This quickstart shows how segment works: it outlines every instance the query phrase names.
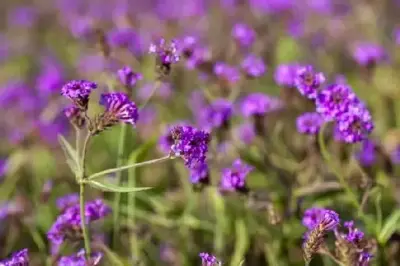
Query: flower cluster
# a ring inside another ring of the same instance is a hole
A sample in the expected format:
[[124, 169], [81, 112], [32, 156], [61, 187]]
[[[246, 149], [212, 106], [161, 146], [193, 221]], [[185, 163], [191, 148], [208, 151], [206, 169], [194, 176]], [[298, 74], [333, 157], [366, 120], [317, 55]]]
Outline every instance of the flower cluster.
[[61, 94], [66, 97], [70, 99], [80, 110], [85, 111], [87, 110], [88, 106], [89, 98], [90, 94], [93, 90], [97, 88], [97, 84], [93, 82], [91, 82], [84, 80], [73, 80], [64, 85], [61, 90]]
[[72, 266], [70, 265], [77, 266], [93, 266], [98, 265], [101, 260], [103, 256], [101, 252], [95, 252], [91, 253], [91, 258], [87, 261], [85, 257], [85, 252], [82, 248], [77, 254], [75, 254], [68, 256], [63, 256], [59, 259], [58, 264], [58, 266]]
[[246, 186], [246, 177], [254, 168], [244, 163], [240, 159], [236, 159], [233, 163], [231, 168], [226, 168], [222, 170], [222, 177], [220, 182], [219, 187], [222, 192], [229, 192], [236, 191], [245, 193], [249, 190]]
[[118, 78], [122, 85], [129, 89], [133, 87], [137, 82], [137, 81], [142, 79], [144, 77], [139, 73], [137, 73], [133, 71], [130, 67], [126, 66], [121, 69], [117, 71]]
[[298, 117], [296, 120], [297, 131], [303, 134], [305, 134], [314, 135], [318, 133], [324, 121], [321, 115], [315, 112], [311, 113], [305, 113]]
[[218, 128], [224, 127], [226, 128], [232, 115], [233, 109], [232, 103], [225, 99], [217, 99], [209, 105], [203, 108], [199, 115], [199, 120], [198, 122], [201, 127], [209, 131], [213, 129]]
[[12, 254], [10, 258], [0, 261], [0, 265], [9, 266], [29, 266], [29, 258], [28, 249], [23, 249], [21, 250], [16, 252]]
[[305, 66], [303, 67], [299, 67], [297, 70], [296, 76], [294, 80], [295, 85], [296, 87], [302, 95], [310, 99], [314, 99], [318, 96], [318, 91], [322, 83], [324, 83], [325, 79], [325, 78], [324, 74], [320, 72], [316, 73], [313, 68], [312, 66]]
[[178, 44], [176, 40], [171, 40], [173, 41], [168, 42], [164, 39], [160, 39], [159, 43], [157, 44], [151, 44], [149, 49], [149, 53], [154, 54], [158, 57], [156, 57], [157, 63], [157, 68], [160, 74], [163, 75], [167, 75], [170, 73], [172, 64], [179, 62], [180, 58], [180, 52], [178, 49]]
[[266, 67], [262, 59], [252, 54], [248, 54], [243, 60], [241, 64], [241, 67], [246, 74], [249, 78], [255, 78], [260, 77], [265, 74], [266, 70]]
[[79, 202], [79, 195], [76, 193], [71, 193], [73, 194], [68, 194], [64, 196], [60, 197], [56, 200], [56, 205], [60, 212], [63, 212], [70, 207], [77, 205]]
[[203, 252], [204, 253], [200, 253], [199, 255], [202, 261], [202, 266], [220, 266], [222, 263], [213, 255]]

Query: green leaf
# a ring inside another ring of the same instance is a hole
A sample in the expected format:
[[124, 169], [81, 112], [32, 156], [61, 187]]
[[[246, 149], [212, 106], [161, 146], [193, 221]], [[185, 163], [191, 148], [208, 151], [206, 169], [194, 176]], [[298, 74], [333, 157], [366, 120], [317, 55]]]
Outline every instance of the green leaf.
[[378, 242], [382, 244], [386, 244], [389, 239], [394, 232], [399, 229], [400, 219], [400, 209], [397, 209], [387, 218], [378, 237]]
[[235, 266], [243, 264], [243, 260], [249, 244], [248, 237], [248, 233], [246, 227], [246, 225], [242, 218], [236, 221], [235, 229], [236, 227], [236, 238], [235, 249], [231, 262], [231, 266]]
[[65, 158], [66, 156], [66, 161], [72, 172], [75, 174], [79, 173], [80, 169], [78, 155], [74, 148], [70, 145], [70, 144], [62, 135], [58, 135], [58, 139], [61, 146], [64, 152]]
[[88, 180], [87, 183], [88, 184], [93, 187], [104, 191], [107, 192], [130, 193], [128, 192], [137, 192], [151, 189], [151, 187], [133, 187], [119, 186], [111, 183], [95, 181], [96, 180]]

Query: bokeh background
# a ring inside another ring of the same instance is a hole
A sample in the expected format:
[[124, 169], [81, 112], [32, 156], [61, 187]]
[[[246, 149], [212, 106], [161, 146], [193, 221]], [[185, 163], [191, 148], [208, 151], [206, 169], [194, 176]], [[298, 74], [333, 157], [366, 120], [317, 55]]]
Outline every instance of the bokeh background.
[[[57, 137], [60, 133], [74, 144], [75, 132], [62, 111], [70, 103], [60, 95], [61, 87], [71, 79], [88, 79], [100, 85], [91, 95], [89, 114], [93, 115], [103, 110], [98, 104], [99, 93], [126, 90], [118, 79], [117, 70], [127, 65], [144, 76], [129, 92], [138, 105], [150, 100], [142, 110], [136, 128], [115, 126], [95, 137], [88, 150], [87, 171], [92, 173], [116, 166], [122, 130], [127, 130], [121, 158], [124, 164], [160, 157], [165, 154], [159, 142], [169, 125], [182, 121], [196, 124], [200, 105], [221, 97], [230, 98], [234, 103], [234, 114], [230, 121], [228, 137], [215, 139], [210, 145], [210, 185], [199, 189], [190, 182], [189, 172], [179, 159], [123, 172], [122, 178], [126, 184], [154, 188], [143, 192], [119, 194], [120, 202], [115, 204], [115, 194], [94, 189], [87, 191], [87, 199], [103, 198], [113, 212], [91, 228], [97, 242], [105, 244], [103, 265], [180, 265], [201, 265], [200, 252], [212, 252], [226, 265], [272, 265], [304, 265], [302, 254], [302, 236], [306, 230], [301, 221], [304, 211], [313, 206], [327, 207], [338, 212], [343, 220], [353, 219], [374, 245], [372, 265], [400, 265], [399, 218], [392, 220], [391, 233], [386, 241], [376, 241], [388, 217], [399, 216], [400, 187], [398, 159], [400, 148], [400, 2], [396, 0], [245, 0], [57, 0], [15, 1], [1, 0], [0, 5], [0, 226], [0, 257], [5, 258], [17, 250], [28, 247], [32, 265], [51, 265], [57, 260], [45, 235], [59, 214], [56, 204], [58, 198], [79, 191], [74, 176], [68, 167]], [[352, 188], [363, 202], [368, 225], [359, 219], [335, 178], [313, 146], [316, 139], [296, 132], [296, 117], [305, 111], [313, 111], [313, 106], [290, 85], [290, 75], [280, 72], [283, 64], [310, 64], [326, 75], [328, 81], [349, 84], [370, 109], [376, 127], [369, 139], [376, 144], [368, 154], [373, 157], [366, 165], [357, 157], [361, 144], [345, 144], [329, 139], [328, 147]], [[191, 49], [185, 41], [188, 36], [194, 37], [200, 54], [194, 67], [189, 55], [183, 56], [155, 93], [151, 93], [157, 77], [154, 56], [148, 53], [149, 45], [161, 38], [178, 40]], [[252, 122], [240, 114], [240, 99], [253, 92], [261, 92], [279, 98], [286, 107], [270, 114], [264, 121], [267, 131], [263, 137], [255, 139], [254, 132], [242, 128]], [[229, 167], [237, 157], [255, 167], [247, 178], [248, 194], [219, 195], [215, 191], [223, 168]], [[362, 42], [375, 45], [386, 55], [367, 67], [356, 60], [353, 52]], [[262, 58], [267, 69], [258, 78], [248, 78], [240, 68], [241, 61], [250, 53]], [[235, 68], [221, 76], [212, 71], [216, 62], [224, 62]], [[335, 265], [333, 260], [317, 254], [311, 265]], [[72, 254], [83, 244], [79, 242], [66, 246], [62, 254]], [[235, 26], [242, 22], [252, 29], [241, 33]], [[106, 177], [109, 182], [117, 182], [114, 174]], [[331, 235], [327, 243], [334, 250], [333, 239]], [[243, 45], [243, 38], [251, 45]]]

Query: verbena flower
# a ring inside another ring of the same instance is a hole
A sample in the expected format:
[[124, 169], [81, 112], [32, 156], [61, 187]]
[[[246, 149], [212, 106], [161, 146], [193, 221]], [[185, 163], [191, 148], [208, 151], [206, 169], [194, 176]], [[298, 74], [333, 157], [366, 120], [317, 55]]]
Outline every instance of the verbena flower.
[[364, 252], [360, 253], [357, 266], [368, 266], [370, 261], [373, 257], [373, 255], [368, 252]]
[[309, 113], [310, 112], [302, 114], [296, 120], [297, 131], [303, 134], [305, 134], [314, 135], [318, 133], [320, 129], [324, 122], [324, 120], [320, 114], [315, 112]]
[[178, 44], [176, 40], [171, 40], [173, 41], [168, 42], [164, 39], [160, 39], [159, 43], [157, 44], [152, 43], [149, 48], [149, 53], [154, 54], [157, 56], [157, 66], [161, 74], [167, 75], [170, 73], [171, 69], [171, 65], [176, 63], [179, 62], [180, 58], [180, 53], [178, 49]]
[[350, 106], [359, 101], [357, 97], [350, 87], [343, 84], [332, 84], [327, 87], [318, 94], [315, 101], [316, 105], [316, 111], [322, 115], [326, 121], [332, 120], [336, 119], [348, 111]]
[[228, 100], [220, 98], [222, 99], [217, 99], [203, 109], [198, 116], [199, 123], [201, 127], [207, 130], [211, 130], [215, 128], [219, 128], [227, 126], [232, 115], [233, 107], [232, 103]]
[[12, 254], [10, 258], [0, 261], [0, 265], [9, 266], [29, 266], [29, 258], [28, 249], [25, 248]]
[[255, 115], [259, 116], [263, 116], [268, 113], [272, 111], [274, 111], [278, 109], [282, 106], [282, 104], [279, 99], [262, 93], [252, 93], [245, 97], [242, 101], [241, 106], [241, 110], [242, 114], [246, 117], [255, 116]]
[[[142, 101], [145, 101], [151, 97], [158, 98], [163, 100], [167, 100], [173, 95], [173, 91], [172, 86], [171, 84], [167, 82], [162, 82], [159, 86], [156, 81], [156, 83], [147, 83], [140, 87], [137, 91], [137, 98]], [[154, 92], [155, 86], [158, 86], [155, 91]]]
[[248, 54], [243, 60], [241, 64], [241, 67], [245, 72], [248, 77], [255, 78], [259, 77], [265, 74], [266, 70], [266, 66], [261, 58], [251, 54]]
[[366, 67], [374, 66], [374, 65], [379, 63], [387, 59], [387, 55], [383, 47], [380, 46], [372, 43], [371, 43], [366, 42], [357, 44], [353, 49], [352, 54], [352, 55], [355, 61], [360, 65]]
[[103, 254], [99, 252], [95, 252], [91, 253], [91, 257], [88, 262], [87, 260], [86, 262], [85, 254], [85, 250], [83, 249], [76, 254], [75, 254], [68, 256], [62, 256], [59, 260], [58, 262], [58, 266], [93, 266], [98, 265], [101, 260], [103, 256]]
[[164, 130], [163, 134], [159, 137], [158, 144], [157, 146], [160, 151], [168, 155], [171, 151], [171, 146], [174, 145], [175, 141], [173, 137], [173, 130], [175, 127], [184, 126], [188, 126], [189, 124], [188, 122], [184, 121], [177, 121], [177, 122], [167, 125]]
[[345, 142], [350, 143], [354, 143], [362, 141], [368, 138], [368, 136], [374, 128], [374, 124], [371, 116], [369, 112], [362, 103], [354, 104], [354, 105], [350, 106], [348, 111], [340, 116], [337, 121], [338, 125], [338, 128], [342, 135]]
[[135, 126], [139, 116], [138, 110], [135, 103], [130, 100], [126, 93], [108, 93], [102, 94], [100, 100], [100, 104], [106, 108], [105, 112], [98, 118], [95, 129], [93, 129], [93, 134], [97, 134], [105, 129], [114, 125], [121, 122]]
[[348, 222], [344, 222], [344, 228], [345, 226], [348, 230], [348, 232], [345, 236], [345, 239], [350, 242], [355, 243], [356, 243], [362, 240], [364, 236], [364, 233], [357, 228], [354, 227], [354, 221], [346, 221]]
[[307, 209], [304, 213], [302, 220], [303, 225], [309, 229], [310, 230], [314, 228], [319, 222], [322, 216], [327, 210], [328, 209], [314, 207], [314, 208]]
[[96, 83], [84, 80], [73, 80], [64, 85], [61, 90], [61, 94], [66, 97], [70, 99], [75, 105], [84, 111], [86, 111], [87, 110], [90, 93], [95, 89], [97, 88], [97, 84]]
[[296, 64], [280, 64], [276, 69], [274, 75], [274, 79], [276, 84], [287, 88], [291, 88], [295, 86], [295, 79], [297, 72], [298, 65]]
[[246, 24], [242, 23], [238, 23], [236, 24], [235, 24], [232, 30], [232, 36], [240, 45], [244, 47], [248, 47], [252, 45], [254, 42], [256, 37], [256, 33], [255, 32], [251, 27]]
[[199, 163], [190, 169], [190, 182], [193, 184], [209, 184], [209, 170], [208, 165], [205, 161], [204, 163]]
[[137, 82], [137, 81], [142, 79], [144, 77], [139, 73], [137, 73], [133, 71], [130, 67], [126, 66], [116, 72], [119, 80], [125, 87], [130, 88], [134, 86]]
[[358, 160], [361, 165], [367, 167], [372, 165], [376, 162], [377, 158], [376, 145], [372, 140], [367, 139], [362, 142], [361, 148], [355, 155], [356, 159]]
[[206, 155], [208, 151], [208, 146], [210, 139], [210, 133], [194, 128], [190, 126], [177, 126], [172, 129], [171, 133], [175, 143], [171, 147], [171, 151], [172, 155], [182, 157], [185, 162], [185, 165], [191, 168], [195, 167], [198, 164], [204, 163], [206, 159]]
[[235, 83], [239, 81], [241, 76], [238, 68], [234, 67], [222, 62], [217, 62], [214, 66], [213, 70], [215, 75], [220, 79], [229, 83]]
[[202, 252], [204, 253], [200, 253], [199, 256], [201, 258], [202, 262], [202, 266], [217, 266], [221, 265], [221, 262], [213, 255], [206, 253]]
[[193, 55], [193, 51], [196, 49], [198, 42], [198, 38], [194, 36], [190, 35], [187, 35], [182, 38], [179, 43], [180, 43], [180, 49], [184, 57], [189, 58]]
[[226, 168], [222, 170], [222, 175], [219, 187], [221, 191], [230, 191], [247, 192], [248, 190], [246, 186], [246, 177], [253, 169], [254, 168], [244, 163], [239, 159], [236, 159], [230, 168]]
[[315, 99], [319, 91], [321, 84], [325, 82], [325, 77], [323, 73], [319, 72], [315, 72], [312, 66], [303, 66], [305, 67], [300, 67], [297, 69], [296, 76], [294, 80], [295, 85], [299, 92], [304, 96], [310, 99]]
[[191, 55], [187, 60], [186, 63], [186, 67], [191, 70], [201, 66], [211, 61], [212, 57], [212, 53], [210, 48], [203, 46], [199, 46], [195, 48], [194, 49]]
[[78, 128], [82, 128], [84, 126], [85, 122], [85, 118], [80, 108], [79, 108], [75, 106], [70, 106], [66, 108], [63, 110], [64, 114], [70, 122], [70, 123]]
[[58, 198], [56, 201], [56, 205], [58, 209], [62, 212], [72, 206], [74, 206], [79, 203], [79, 197], [78, 193], [71, 193]]

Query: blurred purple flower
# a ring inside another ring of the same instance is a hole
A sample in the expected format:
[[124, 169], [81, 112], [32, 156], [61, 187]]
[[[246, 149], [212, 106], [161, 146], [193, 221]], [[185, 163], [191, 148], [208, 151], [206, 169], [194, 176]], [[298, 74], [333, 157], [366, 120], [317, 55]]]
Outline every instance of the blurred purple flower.
[[344, 228], [345, 226], [348, 230], [348, 232], [345, 236], [345, 239], [350, 242], [353, 243], [357, 243], [363, 239], [364, 235], [364, 233], [357, 228], [354, 227], [354, 221], [346, 221], [348, 222], [344, 222]]
[[171, 147], [171, 152], [174, 156], [178, 156], [183, 158], [187, 167], [192, 168], [197, 165], [205, 162], [208, 149], [208, 145], [210, 141], [210, 133], [194, 128], [190, 126], [177, 126], [172, 129], [171, 132], [174, 143]]
[[7, 173], [8, 169], [8, 164], [7, 160], [0, 159], [0, 179]]
[[99, 252], [95, 252], [91, 253], [91, 256], [90, 261], [87, 262], [85, 256], [85, 250], [83, 249], [76, 254], [75, 254], [68, 256], [63, 256], [59, 259], [58, 264], [58, 266], [89, 266], [87, 265], [93, 266], [98, 265], [103, 256], [103, 254]]
[[244, 98], [242, 101], [241, 106], [241, 110], [242, 114], [246, 117], [255, 116], [262, 116], [269, 112], [274, 111], [278, 109], [282, 106], [282, 104], [279, 99], [270, 96], [262, 93], [252, 93]]
[[87, 110], [89, 98], [89, 96], [92, 91], [93, 90], [97, 88], [97, 84], [96, 83], [84, 80], [73, 80], [64, 85], [61, 90], [61, 94], [67, 98], [69, 98], [75, 104], [84, 111]]
[[256, 37], [256, 33], [255, 32], [249, 25], [242, 23], [238, 23], [233, 26], [232, 31], [232, 33], [231, 31], [232, 36], [241, 46], [246, 47], [250, 47], [254, 42]]
[[397, 45], [400, 45], [400, 27], [398, 28], [396, 28], [393, 33], [395, 42]]
[[209, 171], [208, 164], [204, 162], [205, 163], [199, 163], [190, 169], [190, 182], [193, 184], [209, 184]]
[[243, 60], [241, 64], [241, 68], [246, 72], [247, 76], [254, 78], [259, 77], [265, 74], [266, 70], [266, 67], [262, 59], [252, 54], [248, 54]]
[[120, 122], [126, 123], [135, 126], [139, 116], [138, 110], [135, 103], [131, 101], [128, 96], [124, 93], [120, 93], [116, 92], [117, 93], [105, 93], [101, 95], [100, 101], [100, 105], [102, 105], [107, 109], [103, 115], [104, 121], [107, 120], [106, 127], [113, 124]]
[[160, 0], [162, 1], [157, 1], [155, 7], [154, 7], [156, 12], [161, 18], [166, 19], [180, 20], [191, 17], [196, 16], [200, 16], [205, 13], [206, 8], [205, 1], [201, 0], [193, 0], [189, 1], [183, 0]]
[[299, 67], [297, 70], [295, 80], [294, 78], [294, 83], [296, 87], [301, 94], [309, 99], [314, 99], [317, 97], [318, 91], [321, 85], [321, 84], [325, 82], [325, 77], [323, 73], [319, 72], [315, 72], [312, 66], [306, 66], [302, 67]]
[[230, 119], [232, 115], [233, 109], [232, 103], [228, 100], [220, 98], [222, 99], [217, 99], [213, 101], [210, 105], [206, 106], [198, 115], [198, 122], [200, 127], [205, 129], [205, 130], [209, 131], [215, 128], [220, 128], [228, 125]]
[[42, 60], [42, 67], [40, 72], [36, 79], [36, 88], [40, 89], [41, 94], [47, 96], [55, 92], [61, 88], [64, 82], [63, 75], [63, 71], [60, 64], [53, 58], [47, 57]]
[[361, 165], [367, 167], [372, 165], [377, 161], [376, 145], [372, 140], [366, 139], [366, 140], [362, 142], [361, 148], [355, 155], [356, 159], [358, 160]]
[[232, 191], [247, 192], [248, 188], [246, 186], [246, 177], [253, 169], [254, 168], [244, 163], [239, 159], [236, 159], [233, 163], [231, 168], [226, 168], [222, 170], [222, 175], [219, 187], [221, 191]]
[[13, 201], [9, 201], [1, 203], [0, 208], [0, 220], [2, 220], [7, 218], [10, 216], [16, 216], [22, 214], [24, 211], [24, 207], [21, 201], [15, 200]]
[[28, 249], [26, 248], [19, 251], [13, 253], [10, 258], [0, 261], [0, 265], [9, 266], [28, 266], [29, 264], [29, 258]]
[[204, 94], [202, 90], [195, 90], [191, 92], [191, 93], [188, 100], [188, 106], [194, 115], [196, 115], [201, 112], [202, 109], [206, 107], [207, 104], [206, 101]]
[[270, 13], [277, 13], [289, 10], [292, 8], [295, 2], [291, 0], [267, 0], [269, 1], [261, 0], [249, 0], [251, 8], [259, 12]]
[[171, 97], [173, 92], [171, 83], [163, 82], [157, 89], [153, 94], [154, 87], [157, 86], [157, 83], [147, 83], [140, 87], [137, 92], [137, 96], [141, 101], [145, 101], [150, 97], [158, 96], [159, 97], [163, 100], [167, 100]]
[[79, 197], [78, 193], [71, 193], [73, 194], [68, 194], [58, 198], [56, 201], [56, 205], [58, 209], [59, 209], [61, 213], [63, 212], [70, 207], [74, 206], [79, 203]]
[[304, 113], [297, 118], [296, 120], [296, 124], [297, 130], [299, 133], [312, 135], [316, 135], [319, 131], [321, 127], [324, 122], [324, 120], [320, 114], [319, 113], [311, 112], [313, 113], [308, 112]]
[[120, 48], [125, 48], [129, 51], [135, 55], [141, 55], [144, 51], [144, 44], [143, 44], [139, 35], [134, 29], [130, 28], [114, 28], [108, 32], [107, 36], [107, 40], [108, 40], [111, 47]]
[[186, 64], [185, 64], [187, 69], [192, 70], [201, 65], [207, 62], [211, 61], [212, 57], [212, 53], [210, 49], [207, 47], [201, 46], [197, 46], [199, 47], [195, 47], [190, 57], [186, 60]]
[[295, 86], [295, 79], [297, 72], [298, 65], [296, 64], [280, 64], [276, 69], [274, 74], [274, 78], [277, 85], [290, 88]]
[[126, 66], [117, 71], [117, 75], [119, 79], [119, 80], [122, 84], [123, 85], [129, 88], [133, 87], [137, 82], [137, 81], [142, 79], [144, 77], [139, 73], [133, 72], [133, 71], [130, 67]]
[[388, 58], [387, 54], [383, 47], [380, 46], [372, 43], [359, 43], [353, 48], [352, 55], [355, 61], [360, 65], [366, 67], [375, 65], [380, 63]]
[[244, 144], [249, 145], [251, 144], [256, 136], [256, 133], [254, 129], [254, 125], [251, 123], [247, 122], [240, 125], [235, 128], [235, 134], [239, 140], [243, 142]]
[[229, 65], [223, 62], [217, 62], [214, 66], [213, 70], [215, 75], [220, 79], [226, 81], [230, 83], [235, 83], [239, 81], [241, 76], [239, 69], [235, 67]]
[[199, 255], [202, 261], [202, 266], [220, 266], [221, 264], [221, 262], [213, 255], [206, 253], [202, 252], [204, 253], [200, 253]]
[[34, 7], [28, 6], [17, 6], [7, 13], [8, 17], [8, 24], [11, 26], [30, 27], [34, 26], [33, 25], [36, 21], [38, 17], [38, 13], [36, 9]]
[[400, 164], [400, 145], [399, 143], [391, 153], [390, 155], [391, 161], [395, 164]]
[[316, 99], [316, 111], [322, 115], [326, 120], [331, 120], [336, 119], [348, 111], [350, 106], [359, 100], [350, 87], [346, 85], [342, 84], [331, 84], [319, 93]]
[[318, 225], [323, 215], [327, 210], [327, 209], [315, 207], [313, 208], [307, 209], [304, 213], [302, 220], [302, 224], [308, 229], [311, 230], [317, 225]]

